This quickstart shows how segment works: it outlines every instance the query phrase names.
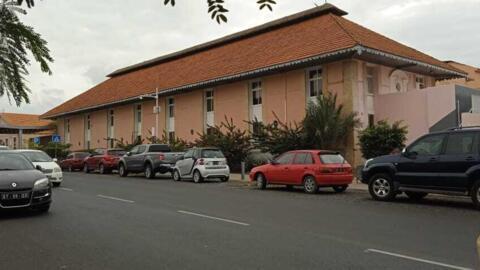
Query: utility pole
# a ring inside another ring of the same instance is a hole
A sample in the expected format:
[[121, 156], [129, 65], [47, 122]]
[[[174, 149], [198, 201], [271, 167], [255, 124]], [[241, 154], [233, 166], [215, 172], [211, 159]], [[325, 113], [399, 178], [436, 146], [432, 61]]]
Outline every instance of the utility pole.
[[159, 104], [158, 87], [156, 89], [155, 100], [156, 100], [155, 117], [155, 139], [158, 140], [158, 136], [159, 120], [159, 112], [160, 114]]

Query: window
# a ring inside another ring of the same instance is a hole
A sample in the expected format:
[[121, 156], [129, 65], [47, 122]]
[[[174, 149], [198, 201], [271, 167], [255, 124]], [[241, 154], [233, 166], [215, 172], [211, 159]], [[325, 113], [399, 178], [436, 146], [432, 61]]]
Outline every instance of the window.
[[208, 135], [212, 135], [214, 132], [214, 128], [209, 126], [206, 128], [206, 134]]
[[416, 76], [416, 88], [418, 89], [422, 89], [426, 88], [425, 79], [425, 77], [421, 76]]
[[323, 164], [340, 164], [345, 163], [345, 160], [343, 156], [339, 154], [335, 153], [322, 153], [318, 156], [320, 156], [320, 159]]
[[67, 119], [65, 123], [65, 141], [66, 143], [70, 143], [70, 119]]
[[91, 131], [91, 122], [90, 115], [86, 115], [85, 120], [85, 147], [86, 149], [90, 149]]
[[114, 136], [114, 123], [115, 121], [114, 110], [109, 110], [108, 114], [107, 123], [108, 128], [107, 131], [108, 135], [107, 133], [109, 147], [112, 148], [114, 147], [114, 141], [115, 143]]
[[439, 155], [441, 152], [445, 135], [443, 134], [439, 134], [437, 135], [430, 135], [422, 138], [413, 144], [408, 150], [408, 152], [413, 153], [415, 152], [419, 155]]
[[275, 160], [279, 164], [285, 165], [286, 164], [291, 164], [295, 156], [295, 154], [293, 153], [288, 153], [284, 154]]
[[374, 116], [373, 114], [368, 114], [368, 127], [370, 127], [374, 126], [375, 123]]
[[307, 96], [307, 97], [311, 98], [315, 98], [322, 94], [322, 86], [323, 82], [322, 75], [322, 69], [320, 68], [315, 68], [308, 70]]
[[445, 153], [445, 154], [449, 155], [453, 155], [472, 154], [475, 152], [474, 147], [475, 137], [475, 133], [465, 133], [461, 132], [463, 133], [458, 133], [450, 134], [448, 137]]
[[367, 92], [368, 94], [372, 95], [374, 94], [376, 89], [375, 80], [375, 68], [373, 67], [367, 66], [366, 69], [366, 74]]
[[204, 149], [201, 153], [201, 157], [204, 158], [225, 158], [225, 157], [222, 152], [218, 149]]
[[171, 152], [171, 148], [167, 145], [159, 144], [157, 145], [152, 145], [150, 146], [148, 151], [153, 153], [166, 152]]
[[141, 139], [142, 131], [142, 105], [138, 104], [136, 105], [135, 106], [135, 113], [134, 117], [135, 125], [135, 135], [137, 139], [137, 140]]
[[184, 155], [184, 159], [194, 158], [193, 157], [194, 149], [191, 149], [187, 151]]
[[260, 81], [254, 81], [256, 82], [252, 82], [250, 88], [251, 88], [252, 104], [253, 105], [261, 105], [262, 103], [262, 82]]
[[260, 122], [255, 121], [253, 122], [252, 123], [252, 131], [253, 135], [257, 135], [257, 136], [261, 134], [262, 130], [262, 123]]
[[146, 146], [144, 145], [139, 145], [138, 148], [138, 152], [136, 153], [141, 154], [139, 153], [144, 153], [146, 149]]
[[13, 148], [16, 149], [17, 147], [17, 139], [15, 136], [13, 139]]
[[133, 147], [130, 151], [131, 154], [137, 154], [139, 149], [139, 146], [134, 146], [136, 147]]
[[174, 98], [168, 98], [168, 117], [172, 118], [173, 117], [175, 116], [175, 103]]
[[309, 153], [298, 153], [295, 158], [294, 164], [313, 164], [313, 159], [311, 154]]
[[206, 111], [209, 112], [213, 112], [214, 110], [214, 91], [212, 90], [207, 90], [205, 93]]
[[171, 142], [175, 141], [175, 132], [171, 131], [173, 132], [169, 132], [168, 134], [169, 138], [169, 142]]

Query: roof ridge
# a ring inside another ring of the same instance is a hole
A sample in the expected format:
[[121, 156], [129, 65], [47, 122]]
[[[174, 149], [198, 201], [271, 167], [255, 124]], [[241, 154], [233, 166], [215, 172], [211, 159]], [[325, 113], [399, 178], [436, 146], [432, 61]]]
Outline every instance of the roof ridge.
[[329, 14], [334, 20], [339, 27], [358, 45], [362, 45], [362, 43], [354, 37], [352, 33], [351, 33], [340, 23], [339, 18], [339, 17], [332, 14]]

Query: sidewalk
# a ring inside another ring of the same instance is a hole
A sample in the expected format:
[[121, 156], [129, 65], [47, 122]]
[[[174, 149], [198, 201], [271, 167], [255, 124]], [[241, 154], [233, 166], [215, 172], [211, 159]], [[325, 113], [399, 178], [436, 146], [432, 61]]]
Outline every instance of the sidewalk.
[[[230, 181], [233, 181], [243, 183], [246, 185], [252, 185], [252, 184], [249, 180], [248, 174], [249, 173], [245, 174], [245, 178], [243, 181], [241, 178], [241, 174], [235, 173], [231, 173], [230, 176]], [[361, 183], [355, 179], [351, 185], [349, 185], [349, 189], [356, 190], [368, 191], [368, 186], [364, 184]]]

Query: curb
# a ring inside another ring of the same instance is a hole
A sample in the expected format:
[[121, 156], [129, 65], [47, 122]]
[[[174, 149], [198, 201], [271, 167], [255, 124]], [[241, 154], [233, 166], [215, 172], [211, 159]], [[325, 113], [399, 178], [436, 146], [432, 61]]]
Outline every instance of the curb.
[[477, 251], [479, 259], [479, 263], [480, 261], [480, 235], [477, 240]]
[[[349, 190], [364, 191], [368, 191], [367, 186], [362, 184], [353, 183], [353, 184], [348, 187]], [[252, 182], [248, 180], [234, 179], [233, 180], [231, 177], [230, 182], [233, 182], [243, 184], [246, 186], [255, 186]]]

